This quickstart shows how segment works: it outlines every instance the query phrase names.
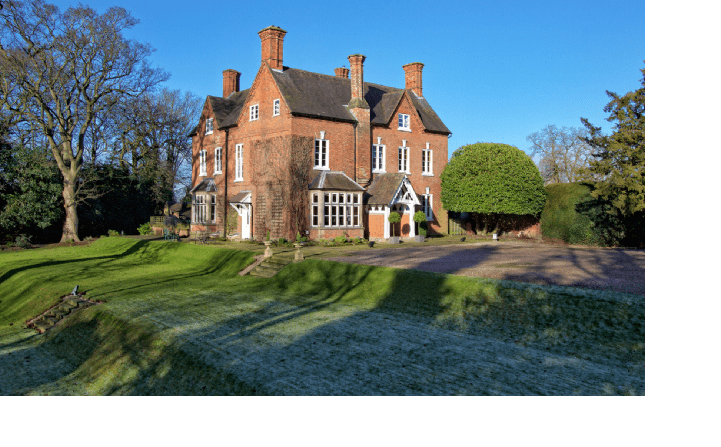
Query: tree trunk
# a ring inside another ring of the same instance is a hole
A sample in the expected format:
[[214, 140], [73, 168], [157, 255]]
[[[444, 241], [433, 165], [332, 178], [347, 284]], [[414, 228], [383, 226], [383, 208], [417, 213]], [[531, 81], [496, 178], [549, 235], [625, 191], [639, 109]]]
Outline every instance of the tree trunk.
[[70, 181], [65, 178], [63, 190], [64, 205], [66, 216], [64, 224], [62, 237], [60, 242], [79, 242], [80, 240], [78, 233], [78, 226], [77, 203], [75, 199], [75, 181]]

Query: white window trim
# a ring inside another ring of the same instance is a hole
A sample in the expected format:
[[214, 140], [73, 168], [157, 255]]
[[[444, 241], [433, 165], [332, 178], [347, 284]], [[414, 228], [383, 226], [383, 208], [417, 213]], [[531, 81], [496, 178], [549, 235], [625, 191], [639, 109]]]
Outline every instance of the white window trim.
[[[434, 176], [433, 171], [433, 150], [429, 148], [429, 143], [426, 143], [426, 148], [422, 152], [422, 169], [425, 163], [427, 169], [421, 173], [424, 176]], [[426, 161], [426, 154], [428, 158]]]
[[235, 173], [235, 181], [243, 181], [243, 144], [236, 144], [235, 163], [236, 172]]
[[[406, 114], [399, 114], [398, 117], [399, 121], [398, 130], [410, 132], [411, 131], [410, 124], [410, 115]], [[407, 124], [403, 127], [402, 124]]]
[[433, 194], [423, 194], [422, 197], [424, 197], [424, 201], [427, 205], [427, 209], [423, 210], [426, 215], [426, 221], [433, 221]]
[[[386, 146], [380, 144], [374, 144], [373, 147], [376, 151], [376, 157], [381, 161], [380, 165], [382, 166], [380, 169], [376, 168], [372, 169], [372, 173], [386, 173]], [[375, 161], [374, 159], [370, 160], [373, 167]], [[382, 153], [378, 158], [378, 153], [379, 149]]]
[[[192, 223], [198, 223], [205, 224], [207, 221], [207, 205], [205, 200], [205, 196], [201, 194], [193, 195], [192, 210]], [[198, 199], [203, 199], [199, 201]], [[202, 220], [199, 219], [202, 217]]]
[[218, 175], [222, 174], [222, 147], [216, 147], [215, 149], [214, 166], [214, 175]]
[[214, 119], [212, 118], [207, 118], [206, 120], [205, 127], [206, 125], [205, 133], [206, 135], [211, 134], [213, 133], [214, 127], [213, 129]]
[[217, 195], [214, 194], [210, 195], [210, 199], [208, 205], [208, 218], [210, 218], [210, 222], [213, 223], [217, 223], [217, 219], [218, 209], [217, 205], [216, 196]]
[[[410, 174], [409, 164], [410, 165], [409, 161], [410, 149], [406, 146], [407, 142], [406, 140], [402, 140], [403, 145], [398, 147], [399, 151], [399, 167], [398, 172], [403, 172], [407, 174]], [[405, 169], [400, 169], [402, 168], [401, 164], [401, 160], [405, 161], [404, 165]], [[406, 156], [402, 158], [402, 154]]]
[[[321, 141], [321, 148], [320, 165], [316, 165], [315, 156], [315, 142], [314, 145], [314, 151], [313, 155], [314, 159], [314, 165], [313, 169], [318, 170], [329, 170], [329, 140], [323, 138], [325, 133], [326, 132], [321, 132], [321, 138], [314, 139], [316, 142]], [[323, 159], [322, 155], [323, 147], [325, 146], [325, 164], [322, 163]], [[322, 141], [326, 143], [323, 145]]]
[[207, 174], [207, 151], [205, 150], [201, 150], [199, 154], [199, 176], [206, 176]]
[[273, 116], [279, 116], [280, 114], [280, 99], [275, 99], [273, 102]]
[[254, 121], [259, 119], [259, 104], [255, 104], [250, 106], [250, 117], [249, 121]]

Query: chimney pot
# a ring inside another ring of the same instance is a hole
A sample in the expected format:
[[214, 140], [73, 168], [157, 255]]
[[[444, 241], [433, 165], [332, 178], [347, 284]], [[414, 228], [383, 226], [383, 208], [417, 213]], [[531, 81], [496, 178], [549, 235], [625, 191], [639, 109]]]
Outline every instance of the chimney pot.
[[266, 28], [265, 28], [258, 33], [261, 39], [261, 61], [266, 62], [267, 61], [272, 69], [281, 70], [283, 69], [283, 42], [286, 31], [276, 26], [271, 26]]
[[411, 90], [419, 97], [423, 98], [422, 91], [422, 71], [425, 64], [418, 62], [414, 62], [403, 66], [405, 73], [405, 90]]
[[223, 97], [226, 98], [235, 92], [239, 91], [239, 80], [241, 73], [235, 70], [231, 69], [223, 70]]
[[339, 67], [341, 68], [336, 68], [334, 71], [336, 77], [349, 78], [349, 69], [345, 67]]

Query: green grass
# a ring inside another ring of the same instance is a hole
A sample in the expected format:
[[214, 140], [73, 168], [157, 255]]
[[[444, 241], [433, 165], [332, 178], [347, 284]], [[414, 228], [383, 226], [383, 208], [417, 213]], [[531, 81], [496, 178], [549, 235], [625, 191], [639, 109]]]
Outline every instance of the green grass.
[[[253, 342], [251, 353], [260, 346], [297, 346], [297, 340], [318, 336], [324, 328], [361, 315], [385, 314], [420, 327], [436, 328], [551, 353], [560, 358], [570, 357], [619, 368], [644, 377], [644, 297], [611, 292], [539, 285], [334, 262], [314, 259], [288, 266], [271, 279], [240, 277], [236, 273], [254, 261], [250, 252], [211, 246], [118, 238], [103, 238], [87, 246], [0, 253], [0, 373], [0, 394], [266, 394], [261, 383], [244, 384], [228, 372], [229, 353], [251, 337], [265, 336]], [[54, 304], [77, 284], [92, 298], [105, 302], [68, 318], [46, 335], [28, 338], [28, 331], [21, 329], [22, 323]], [[17, 364], [30, 369], [29, 375], [20, 374]], [[322, 257], [328, 253], [319, 248], [315, 254]]]

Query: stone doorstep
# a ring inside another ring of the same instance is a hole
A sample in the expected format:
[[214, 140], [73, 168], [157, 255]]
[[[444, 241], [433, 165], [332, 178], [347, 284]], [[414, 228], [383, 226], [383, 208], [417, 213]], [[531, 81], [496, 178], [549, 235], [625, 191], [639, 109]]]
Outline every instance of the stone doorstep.
[[41, 333], [43, 333], [54, 326], [66, 316], [74, 311], [95, 304], [99, 303], [87, 298], [82, 294], [76, 296], [68, 295], [63, 297], [61, 302], [53, 306], [38, 316], [26, 322], [25, 324], [27, 328], [34, 329]]

